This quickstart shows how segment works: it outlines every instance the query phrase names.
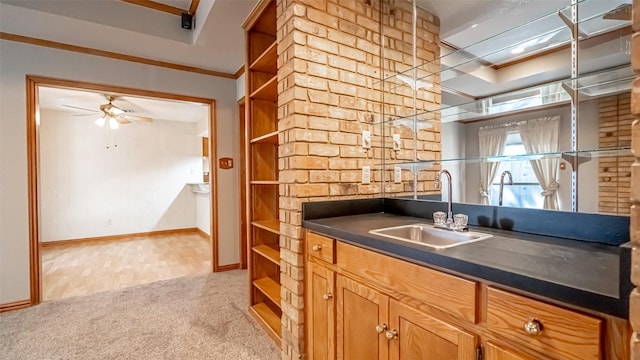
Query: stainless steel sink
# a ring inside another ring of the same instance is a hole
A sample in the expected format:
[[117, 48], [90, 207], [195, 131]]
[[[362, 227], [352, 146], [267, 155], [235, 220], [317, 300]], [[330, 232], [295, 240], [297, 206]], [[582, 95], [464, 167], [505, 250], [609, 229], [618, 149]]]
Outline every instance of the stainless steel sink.
[[467, 232], [458, 232], [445, 229], [435, 228], [433, 225], [424, 223], [407, 225], [370, 230], [369, 233], [385, 237], [439, 249], [448, 248], [482, 240], [492, 237], [493, 235], [471, 231]]

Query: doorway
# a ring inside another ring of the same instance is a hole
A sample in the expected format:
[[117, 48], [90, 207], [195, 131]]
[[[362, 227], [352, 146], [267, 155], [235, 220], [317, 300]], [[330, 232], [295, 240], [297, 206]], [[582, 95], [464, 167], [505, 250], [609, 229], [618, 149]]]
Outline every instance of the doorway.
[[[119, 96], [123, 100], [136, 98], [163, 100], [173, 102], [187, 102], [205, 107], [207, 135], [215, 140], [215, 100], [99, 84], [93, 84], [49, 78], [27, 76], [27, 114], [30, 241], [31, 279], [31, 303], [36, 304], [42, 301], [42, 251], [44, 230], [42, 202], [43, 198], [42, 162], [40, 130], [42, 118], [39, 106], [39, 94], [41, 90], [49, 88], [85, 91], [104, 98], [98, 107], [100, 117], [94, 122], [95, 114], [91, 114], [92, 106], [78, 106], [78, 119], [85, 115], [89, 119], [82, 124], [97, 129], [101, 118], [105, 118], [102, 122], [104, 130], [104, 142], [96, 145], [113, 156], [124, 148], [128, 139], [121, 133], [115, 132], [113, 127], [120, 126], [144, 132], [150, 130], [141, 128], [151, 118], [146, 114], [139, 114], [115, 101]], [[76, 239], [94, 241], [130, 236], [163, 236], [172, 235], [189, 230], [177, 223], [177, 228], [171, 229], [172, 225], [176, 226], [176, 221], [166, 217], [169, 213], [178, 214], [184, 207], [171, 203], [155, 222], [146, 226], [126, 226], [116, 231], [103, 231], [96, 236], [81, 236], [79, 232], [72, 231], [60, 240]], [[210, 243], [210, 271], [218, 271], [218, 244], [216, 167], [212, 166], [209, 181], [191, 179], [184, 187], [183, 191], [202, 191], [203, 186], [210, 189], [208, 236]], [[95, 178], [76, 190], [81, 194], [87, 195], [88, 190], [96, 194], [107, 193], [113, 185], [102, 184]], [[118, 217], [119, 211], [112, 211], [101, 220], [105, 227], [120, 225], [124, 222], [133, 222], [131, 215]], [[112, 197], [120, 191], [127, 192], [126, 196], [135, 197], [140, 191], [133, 189], [115, 189], [110, 196], [103, 197], [103, 202]], [[206, 149], [210, 158], [216, 159], [215, 142], [209, 141]], [[142, 164], [147, 165], [143, 159], [141, 164], [130, 164], [134, 171], [141, 172]], [[142, 182], [151, 185], [158, 182], [143, 178]], [[124, 116], [111, 118], [111, 110]], [[183, 196], [175, 196], [176, 202], [180, 202]], [[139, 210], [135, 214], [147, 212], [153, 210]], [[194, 169], [190, 169], [190, 175], [196, 176]], [[120, 154], [120, 159], [127, 158], [127, 154]], [[202, 156], [197, 159], [205, 166]], [[115, 124], [114, 120], [124, 120], [119, 124]], [[86, 171], [97, 171], [95, 167]], [[93, 155], [84, 153], [85, 158]], [[94, 205], [102, 203], [97, 199]], [[158, 174], [157, 179], [161, 178], [163, 174]], [[202, 173], [202, 168], [198, 168], [198, 172]]]

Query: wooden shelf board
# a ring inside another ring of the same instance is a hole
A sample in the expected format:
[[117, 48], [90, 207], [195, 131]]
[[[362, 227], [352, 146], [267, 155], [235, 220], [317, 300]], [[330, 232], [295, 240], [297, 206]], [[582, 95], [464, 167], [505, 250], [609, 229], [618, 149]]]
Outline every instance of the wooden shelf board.
[[277, 75], [275, 75], [263, 85], [253, 92], [250, 96], [251, 99], [257, 99], [266, 100], [277, 101]]
[[273, 131], [275, 132], [268, 133], [257, 137], [250, 140], [250, 143], [268, 143], [277, 144], [278, 142], [278, 137], [279, 131]]
[[258, 227], [276, 234], [280, 234], [280, 223], [279, 219], [270, 219], [268, 220], [260, 220], [252, 221], [251, 225]]
[[250, 66], [250, 70], [270, 73], [274, 73], [274, 70], [276, 70], [277, 56], [277, 43], [275, 42], [269, 46], [262, 55], [259, 56]]
[[281, 338], [280, 339], [281, 329], [281, 321], [280, 317], [276, 314], [264, 303], [258, 303], [253, 305], [249, 309], [251, 314], [255, 317], [258, 322], [272, 338], [277, 344], [280, 344]]
[[280, 266], [280, 255], [279, 251], [272, 248], [266, 245], [259, 245], [252, 247], [252, 251], [262, 256], [277, 265]]
[[279, 181], [275, 180], [253, 180], [255, 181], [250, 181], [250, 184], [253, 185], [278, 185], [279, 183]]
[[281, 285], [271, 278], [269, 277], [265, 277], [263, 278], [257, 279], [253, 281], [253, 285], [265, 295], [279, 308], [281, 308], [281, 300], [280, 291]]

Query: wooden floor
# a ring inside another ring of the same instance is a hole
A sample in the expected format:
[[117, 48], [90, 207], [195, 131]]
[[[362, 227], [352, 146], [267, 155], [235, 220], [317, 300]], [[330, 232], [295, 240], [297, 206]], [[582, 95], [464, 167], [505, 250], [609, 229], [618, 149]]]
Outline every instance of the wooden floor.
[[44, 301], [91, 294], [96, 292], [116, 289], [163, 280], [191, 275], [204, 274], [211, 271], [211, 246], [208, 239], [197, 233], [188, 233], [143, 237], [139, 236], [115, 240], [94, 240], [73, 244], [48, 246], [42, 247], [42, 300]]

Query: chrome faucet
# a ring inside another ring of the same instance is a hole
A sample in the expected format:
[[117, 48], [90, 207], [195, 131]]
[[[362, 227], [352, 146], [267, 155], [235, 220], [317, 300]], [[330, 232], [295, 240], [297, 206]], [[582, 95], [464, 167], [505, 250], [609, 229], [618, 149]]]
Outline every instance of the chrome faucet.
[[449, 228], [453, 224], [452, 201], [452, 179], [451, 175], [448, 170], [441, 170], [437, 177], [435, 185], [436, 185], [436, 189], [440, 187], [441, 179], [443, 174], [447, 175], [448, 185], [448, 210], [446, 224]]
[[513, 185], [513, 183], [512, 174], [508, 171], [504, 171], [501, 175], [500, 181], [499, 196], [499, 206], [502, 206], [503, 200], [503, 195], [504, 181], [505, 175], [508, 175], [509, 179], [509, 181], [508, 185]]

